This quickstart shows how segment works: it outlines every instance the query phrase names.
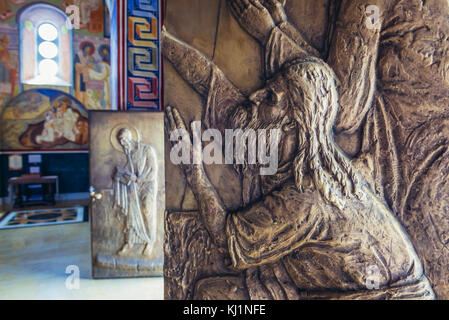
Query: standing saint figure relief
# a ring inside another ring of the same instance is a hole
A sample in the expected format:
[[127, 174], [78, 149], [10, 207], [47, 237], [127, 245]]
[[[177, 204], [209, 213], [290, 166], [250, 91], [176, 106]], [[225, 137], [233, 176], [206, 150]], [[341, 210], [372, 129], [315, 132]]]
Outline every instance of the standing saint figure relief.
[[[246, 165], [243, 171], [243, 206], [235, 210], [227, 209], [215, 187], [211, 183], [202, 164], [182, 165], [188, 183], [198, 203], [200, 219], [214, 244], [230, 262], [229, 272], [209, 276], [186, 283], [183, 278], [178, 285], [183, 288], [190, 286], [191, 297], [201, 299], [434, 299], [435, 295], [412, 243], [392, 209], [362, 175], [334, 141], [333, 126], [339, 110], [339, 89], [344, 91], [345, 108], [350, 108], [351, 92], [360, 99], [360, 91], [341, 87], [360, 84], [349, 82], [337, 86], [335, 73], [287, 20], [282, 4], [275, 0], [227, 0], [234, 17], [245, 31], [253, 37], [265, 48], [266, 86], [247, 97], [229, 81], [220, 69], [200, 52], [175, 38], [164, 29], [161, 37], [162, 53], [178, 72], [207, 102], [203, 114], [203, 123], [209, 128], [219, 129], [222, 133], [226, 129], [281, 129], [278, 172], [271, 176], [258, 176], [258, 171]], [[183, 118], [175, 107], [166, 107], [166, 125], [168, 130], [187, 129]], [[337, 27], [336, 36], [330, 49], [330, 61], [339, 61], [332, 50], [344, 50]], [[363, 89], [372, 93], [373, 68], [368, 68]], [[375, 287], [369, 285], [369, 270], [377, 270]], [[351, 1], [342, 1], [342, 20], [345, 16]], [[173, 244], [166, 242], [166, 259], [173, 259], [170, 254]], [[202, 251], [204, 247], [181, 247], [182, 252], [189, 250]], [[166, 222], [170, 231], [173, 220], [168, 213]], [[342, 28], [353, 24], [340, 22], [336, 24]], [[195, 254], [189, 251], [186, 259], [195, 259]], [[185, 267], [200, 264], [190, 261]], [[353, 59], [354, 64], [367, 62]], [[164, 270], [167, 277], [173, 270]], [[191, 274], [194, 270], [185, 270], [185, 274]], [[379, 30], [368, 30], [376, 35]], [[177, 236], [168, 234], [169, 240]], [[359, 101], [358, 107], [366, 106]]]
[[114, 184], [115, 206], [125, 218], [125, 243], [119, 251], [118, 256], [124, 256], [134, 251], [133, 248], [138, 247], [142, 255], [147, 256], [151, 255], [155, 241], [156, 231], [156, 207], [157, 185], [157, 162], [155, 150], [150, 145], [146, 145], [138, 141], [133, 140], [133, 134], [131, 130], [127, 128], [123, 128], [118, 131], [117, 139], [121, 146], [126, 157], [126, 163], [124, 167], [117, 166], [113, 178]]

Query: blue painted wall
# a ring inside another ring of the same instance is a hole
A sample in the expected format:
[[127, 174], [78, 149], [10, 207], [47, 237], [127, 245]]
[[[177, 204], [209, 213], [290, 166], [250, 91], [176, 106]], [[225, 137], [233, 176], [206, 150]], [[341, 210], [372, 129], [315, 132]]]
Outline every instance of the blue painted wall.
[[[59, 178], [59, 190], [61, 194], [68, 193], [88, 192], [89, 182], [89, 157], [88, 153], [50, 153], [46, 154], [42, 154], [42, 160], [41, 169], [42, 175], [57, 175]], [[28, 154], [23, 154], [23, 169], [20, 171], [10, 171], [8, 164], [8, 155], [3, 153], [0, 157], [0, 170], [1, 174], [0, 179], [0, 197], [7, 197], [8, 179], [12, 177], [20, 176], [22, 174], [27, 173], [30, 165], [28, 162]]]

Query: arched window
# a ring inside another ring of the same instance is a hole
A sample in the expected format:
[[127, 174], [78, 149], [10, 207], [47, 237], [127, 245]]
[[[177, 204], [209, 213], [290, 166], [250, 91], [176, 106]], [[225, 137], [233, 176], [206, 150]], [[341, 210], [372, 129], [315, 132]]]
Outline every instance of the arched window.
[[61, 86], [60, 90], [69, 91], [72, 85], [72, 28], [69, 20], [63, 11], [51, 5], [42, 3], [31, 4], [23, 8], [18, 16], [20, 32], [20, 75], [21, 83], [25, 90], [38, 86]]

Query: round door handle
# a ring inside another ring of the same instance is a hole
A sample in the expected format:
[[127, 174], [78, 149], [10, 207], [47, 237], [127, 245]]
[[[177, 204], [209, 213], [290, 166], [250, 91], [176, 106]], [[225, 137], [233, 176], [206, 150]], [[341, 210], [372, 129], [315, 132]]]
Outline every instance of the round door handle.
[[101, 193], [97, 193], [95, 192], [95, 188], [92, 186], [89, 187], [90, 196], [92, 199], [93, 200], [97, 200], [95, 199], [100, 200], [102, 198], [102, 194]]
[[100, 193], [91, 192], [90, 195], [93, 200], [96, 200], [94, 199], [100, 200], [102, 198], [102, 194]]

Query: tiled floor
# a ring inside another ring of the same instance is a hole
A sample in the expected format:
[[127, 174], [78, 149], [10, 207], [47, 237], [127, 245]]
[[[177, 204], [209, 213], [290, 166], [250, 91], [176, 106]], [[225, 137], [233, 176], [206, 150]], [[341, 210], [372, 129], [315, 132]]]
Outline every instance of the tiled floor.
[[82, 198], [84, 199], [70, 200], [57, 200], [53, 206], [39, 206], [35, 207], [31, 206], [26, 206], [19, 208], [14, 208], [11, 203], [4, 203], [0, 208], [0, 215], [7, 212], [26, 209], [27, 210], [39, 209], [50, 208], [60, 208], [78, 206], [88, 206], [89, 204], [90, 199], [88, 198]]
[[[125, 279], [97, 280], [91, 279], [89, 223], [72, 224], [53, 226], [22, 228], [10, 230], [0, 230], [0, 299], [155, 299], [163, 299], [163, 278], [147, 278]], [[66, 268], [71, 265], [77, 266], [80, 272], [79, 289], [70, 288], [76, 282], [70, 281], [73, 277], [73, 270], [66, 274]]]

